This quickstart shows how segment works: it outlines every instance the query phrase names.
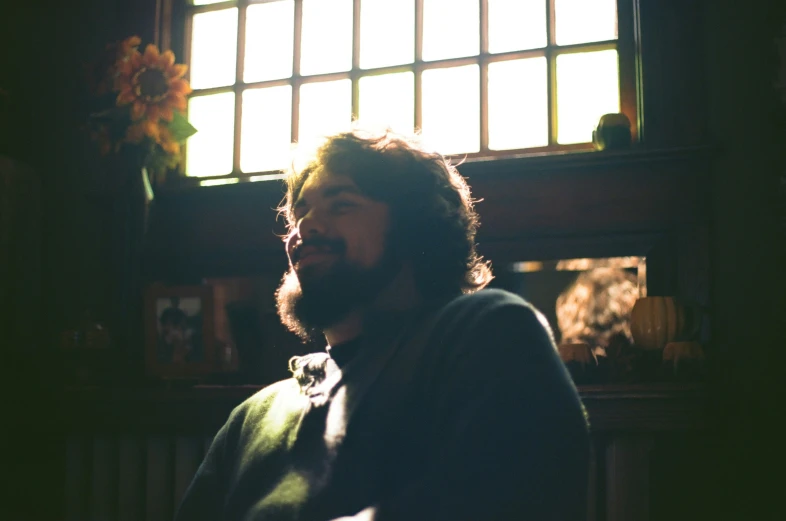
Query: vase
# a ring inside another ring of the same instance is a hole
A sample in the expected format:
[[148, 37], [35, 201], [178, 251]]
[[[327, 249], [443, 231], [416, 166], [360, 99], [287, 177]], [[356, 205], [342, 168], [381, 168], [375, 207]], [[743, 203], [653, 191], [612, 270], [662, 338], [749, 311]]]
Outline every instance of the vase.
[[154, 200], [154, 196], [146, 168], [138, 162], [129, 161], [118, 173], [124, 178], [119, 190], [114, 195], [111, 246], [113, 272], [112, 276], [113, 286], [112, 297], [113, 317], [110, 326], [110, 333], [117, 347], [130, 353], [143, 352], [142, 344], [144, 336], [143, 331], [143, 267], [150, 212]]
[[637, 299], [631, 312], [630, 326], [635, 346], [645, 350], [661, 350], [670, 342], [692, 339], [698, 331], [700, 322], [697, 311], [691, 307], [685, 305], [674, 297], [666, 296], [654, 296]]

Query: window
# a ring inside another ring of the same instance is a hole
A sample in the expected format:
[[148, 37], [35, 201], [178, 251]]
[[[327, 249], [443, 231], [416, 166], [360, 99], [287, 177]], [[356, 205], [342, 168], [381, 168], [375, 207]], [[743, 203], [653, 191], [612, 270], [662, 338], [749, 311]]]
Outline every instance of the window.
[[193, 92], [189, 104], [189, 118], [200, 131], [186, 143], [186, 174], [206, 179], [203, 185], [267, 178], [289, 164], [292, 143], [306, 142], [332, 132], [349, 129], [355, 117], [366, 125], [388, 126], [401, 131], [421, 130], [425, 145], [444, 154], [472, 157], [489, 157], [590, 148], [592, 130], [602, 114], [623, 111], [630, 117], [636, 135], [637, 119], [632, 0], [550, 0], [192, 0], [174, 7], [173, 19], [185, 21], [182, 33], [174, 28], [170, 40], [187, 62]]

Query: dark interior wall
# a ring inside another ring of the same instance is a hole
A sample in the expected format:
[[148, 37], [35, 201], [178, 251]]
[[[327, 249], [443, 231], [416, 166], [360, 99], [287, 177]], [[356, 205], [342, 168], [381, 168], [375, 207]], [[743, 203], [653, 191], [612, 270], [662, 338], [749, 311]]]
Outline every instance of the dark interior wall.
[[0, 332], [0, 346], [4, 356], [1, 406], [4, 414], [4, 445], [10, 454], [5, 460], [1, 487], [0, 519], [54, 519], [62, 503], [62, 452], [60, 442], [54, 435], [51, 422], [56, 415], [48, 407], [53, 401], [59, 369], [55, 360], [57, 332], [75, 317], [85, 295], [89, 277], [84, 267], [91, 250], [91, 224], [96, 218], [82, 202], [84, 187], [91, 175], [95, 161], [85, 154], [85, 141], [78, 129], [83, 120], [84, 92], [82, 66], [108, 42], [136, 33], [148, 40], [152, 37], [155, 0], [80, 0], [61, 2], [47, 0], [43, 2], [17, 2], [3, 6], [0, 16], [0, 87], [11, 93], [10, 125], [13, 130], [5, 154], [30, 165], [41, 178], [42, 222], [43, 245], [41, 317], [33, 345], [13, 346], [4, 341]]
[[783, 467], [784, 408], [779, 398], [783, 396], [784, 343], [783, 328], [785, 282], [784, 231], [777, 229], [778, 177], [786, 174], [786, 109], [774, 87], [777, 77], [778, 59], [774, 39], [780, 33], [786, 33], [786, 3], [781, 1], [740, 2], [732, 0], [713, 0], [704, 2], [708, 124], [712, 138], [723, 146], [714, 163], [712, 188], [714, 205], [713, 254], [713, 300], [714, 336], [717, 346], [710, 377], [722, 442], [715, 452], [718, 467], [716, 497], [728, 519], [777, 519], [784, 513], [773, 500], [779, 496], [776, 477]]

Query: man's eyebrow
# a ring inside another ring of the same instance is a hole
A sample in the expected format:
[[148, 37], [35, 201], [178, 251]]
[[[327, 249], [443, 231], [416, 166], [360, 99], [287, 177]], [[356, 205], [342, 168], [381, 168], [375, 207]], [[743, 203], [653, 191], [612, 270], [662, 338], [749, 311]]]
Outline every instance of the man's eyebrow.
[[356, 186], [347, 184], [340, 184], [327, 187], [323, 192], [323, 197], [334, 197], [343, 193], [347, 193], [357, 195], [362, 195], [360, 191]]
[[[349, 184], [339, 184], [335, 185], [329, 186], [323, 190], [322, 195], [327, 198], [335, 197], [344, 193], [359, 195], [363, 195], [361, 191], [356, 186]], [[307, 205], [305, 198], [303, 198], [300, 194], [293, 205], [293, 209], [301, 208]]]

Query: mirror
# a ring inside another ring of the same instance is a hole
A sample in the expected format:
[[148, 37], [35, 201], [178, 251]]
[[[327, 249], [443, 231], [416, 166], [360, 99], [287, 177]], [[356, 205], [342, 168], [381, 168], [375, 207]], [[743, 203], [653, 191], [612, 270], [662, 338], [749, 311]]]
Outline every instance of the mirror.
[[585, 343], [594, 348], [606, 348], [616, 340], [630, 344], [630, 313], [636, 299], [647, 295], [645, 257], [629, 256], [625, 257], [564, 259], [515, 262], [495, 269], [496, 278], [490, 286], [508, 290], [521, 296], [544, 314], [552, 328], [557, 344]]

